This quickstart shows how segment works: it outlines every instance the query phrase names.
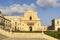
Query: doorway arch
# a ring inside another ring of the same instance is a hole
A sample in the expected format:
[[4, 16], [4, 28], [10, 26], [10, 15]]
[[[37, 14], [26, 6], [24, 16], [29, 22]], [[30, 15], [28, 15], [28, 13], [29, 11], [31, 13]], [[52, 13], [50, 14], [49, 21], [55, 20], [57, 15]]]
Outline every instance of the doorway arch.
[[32, 31], [32, 26], [29, 27], [30, 31]]

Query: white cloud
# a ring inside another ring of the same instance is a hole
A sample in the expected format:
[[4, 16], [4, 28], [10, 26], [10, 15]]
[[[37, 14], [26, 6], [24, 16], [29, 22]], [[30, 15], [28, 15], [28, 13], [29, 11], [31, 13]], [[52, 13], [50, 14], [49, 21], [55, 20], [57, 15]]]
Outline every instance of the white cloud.
[[24, 5], [16, 4], [11, 5], [8, 7], [1, 7], [0, 5], [0, 10], [5, 14], [9, 14], [10, 15], [14, 13], [22, 13], [29, 9], [31, 9], [35, 10], [35, 5], [32, 3], [31, 5], [23, 4]]
[[60, 5], [60, 3], [56, 2], [59, 0], [37, 0], [36, 3], [42, 7], [47, 7], [45, 6], [50, 5], [52, 7], [59, 7]]

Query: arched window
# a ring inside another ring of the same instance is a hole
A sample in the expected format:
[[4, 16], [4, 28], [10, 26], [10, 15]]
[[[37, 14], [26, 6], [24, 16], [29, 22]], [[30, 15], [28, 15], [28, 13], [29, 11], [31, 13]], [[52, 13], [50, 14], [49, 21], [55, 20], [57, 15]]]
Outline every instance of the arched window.
[[32, 19], [31, 15], [29, 19], [32, 20]]

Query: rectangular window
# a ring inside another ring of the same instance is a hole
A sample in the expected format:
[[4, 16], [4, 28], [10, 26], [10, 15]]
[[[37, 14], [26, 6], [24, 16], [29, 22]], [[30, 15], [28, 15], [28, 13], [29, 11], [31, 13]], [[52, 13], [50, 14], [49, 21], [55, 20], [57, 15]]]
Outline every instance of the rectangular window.
[[59, 21], [57, 21], [57, 24], [59, 24]]

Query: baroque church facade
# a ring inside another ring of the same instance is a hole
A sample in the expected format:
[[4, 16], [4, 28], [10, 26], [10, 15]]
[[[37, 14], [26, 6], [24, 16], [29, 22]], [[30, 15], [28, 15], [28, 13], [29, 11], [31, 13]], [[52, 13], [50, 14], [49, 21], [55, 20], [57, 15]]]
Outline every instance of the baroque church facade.
[[23, 30], [36, 31], [42, 30], [41, 29], [41, 24], [40, 20], [37, 15], [37, 12], [29, 10], [24, 13], [25, 14], [21, 21], [21, 24], [22, 28], [25, 28], [21, 30]]

